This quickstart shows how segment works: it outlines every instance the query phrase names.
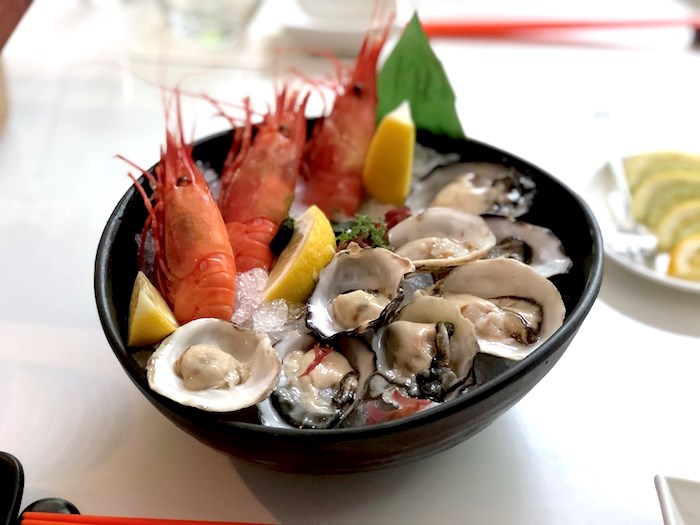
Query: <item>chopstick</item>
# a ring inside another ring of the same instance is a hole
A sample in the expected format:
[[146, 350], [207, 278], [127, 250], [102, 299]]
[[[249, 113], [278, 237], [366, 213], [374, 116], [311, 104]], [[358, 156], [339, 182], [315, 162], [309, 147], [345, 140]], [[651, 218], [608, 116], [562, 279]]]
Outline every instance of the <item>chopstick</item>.
[[58, 524], [85, 525], [264, 525], [247, 522], [234, 522], [212, 521], [149, 518], [104, 516], [73, 514], [65, 514], [45, 512], [24, 512], [22, 515], [21, 525], [54, 525]]
[[648, 28], [677, 27], [700, 28], [700, 16], [691, 15], [678, 18], [656, 19], [514, 19], [482, 19], [430, 20], [422, 21], [421, 25], [428, 37], [451, 37], [456, 38], [474, 36], [501, 36], [529, 31], [552, 30]]

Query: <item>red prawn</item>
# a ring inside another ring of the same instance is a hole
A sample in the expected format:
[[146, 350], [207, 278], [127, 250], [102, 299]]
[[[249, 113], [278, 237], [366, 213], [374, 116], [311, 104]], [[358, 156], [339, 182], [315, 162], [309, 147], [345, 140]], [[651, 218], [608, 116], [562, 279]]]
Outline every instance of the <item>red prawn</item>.
[[298, 91], [285, 88], [280, 90], [276, 98], [276, 108], [265, 115], [254, 134], [249, 100], [245, 101], [247, 117], [245, 125], [239, 129], [224, 167], [221, 178], [222, 183], [219, 206], [224, 219], [235, 258], [238, 272], [242, 272], [259, 267], [269, 271], [274, 260], [274, 256], [269, 246], [280, 225], [286, 218], [293, 199], [307, 135], [305, 110], [309, 94], [303, 95]]
[[338, 221], [355, 215], [363, 196], [362, 174], [366, 155], [376, 127], [377, 87], [377, 66], [379, 55], [388, 36], [391, 23], [386, 23], [382, 29], [368, 32], [364, 40], [353, 70], [348, 71], [338, 66], [337, 94], [330, 114], [319, 120], [306, 147], [302, 171], [306, 186], [303, 201], [308, 204], [316, 204], [330, 218]]
[[[171, 307], [178, 322], [182, 324], [197, 318], [212, 317], [229, 320], [233, 313], [236, 289], [236, 264], [222, 216], [205, 180], [192, 158], [192, 147], [184, 142], [178, 93], [170, 100], [165, 100], [166, 132], [165, 148], [161, 148], [161, 158], [154, 175], [140, 168], [153, 190], [153, 202], [147, 195], [144, 189], [134, 176], [130, 175], [148, 210], [148, 217], [142, 233], [142, 248], [149, 227], [153, 235], [155, 251], [154, 270], [156, 285]], [[174, 123], [171, 116], [171, 104], [175, 105], [176, 117]]]

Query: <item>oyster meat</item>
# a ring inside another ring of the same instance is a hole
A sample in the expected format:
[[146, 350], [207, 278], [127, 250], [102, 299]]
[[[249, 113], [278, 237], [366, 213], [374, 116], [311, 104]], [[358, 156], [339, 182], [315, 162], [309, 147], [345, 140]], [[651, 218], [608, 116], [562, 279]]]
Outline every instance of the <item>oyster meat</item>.
[[535, 191], [535, 184], [531, 177], [519, 172], [514, 168], [499, 164], [486, 162], [467, 162], [447, 165], [437, 168], [418, 184], [406, 201], [407, 206], [416, 212], [431, 207], [449, 207], [475, 214], [492, 214], [510, 217], [517, 217], [527, 212], [531, 207]]
[[506, 218], [493, 216], [485, 218], [486, 222], [495, 235], [497, 244], [489, 252], [488, 257], [512, 257], [532, 267], [545, 277], [566, 273], [570, 270], [572, 263], [571, 259], [567, 256], [560, 240], [550, 229], [525, 222]]
[[481, 352], [519, 361], [527, 356], [563, 324], [565, 313], [565, 307], [560, 294], [555, 285], [529, 266], [514, 259], [506, 258], [477, 260], [454, 270], [435, 285], [433, 290], [458, 307], [461, 313], [473, 323]]
[[337, 252], [331, 262], [320, 272], [318, 282], [307, 303], [307, 325], [322, 338], [330, 338], [343, 333], [362, 333], [391, 313], [400, 302], [402, 297], [401, 285], [405, 275], [413, 271], [415, 266], [409, 260], [383, 248], [363, 248], [352, 242], [347, 249]]
[[367, 388], [368, 381], [374, 370], [374, 354], [364, 341], [353, 337], [340, 337], [331, 343], [321, 342], [310, 334], [292, 333], [275, 346], [284, 361], [279, 382], [270, 399], [259, 405], [263, 424], [279, 427], [314, 428], [330, 428], [339, 425], [361, 400]]
[[417, 269], [437, 269], [456, 266], [485, 255], [495, 244], [495, 236], [481, 216], [449, 208], [439, 207], [431, 207], [400, 222], [390, 229], [388, 233], [389, 242], [398, 254], [411, 260]]
[[230, 322], [217, 319], [203, 318], [184, 324], [163, 341], [150, 357], [146, 365], [148, 382], [152, 390], [181, 404], [213, 412], [229, 412], [255, 405], [270, 394], [278, 381], [281, 367], [281, 362], [267, 335], [251, 330], [240, 328]]
[[410, 396], [430, 399], [434, 401], [443, 401], [451, 397], [468, 378], [473, 359], [479, 349], [471, 321], [462, 316], [457, 306], [440, 297], [417, 295], [397, 313], [396, 320], [379, 329], [374, 338], [373, 345], [377, 358], [377, 371], [392, 383], [404, 387]]

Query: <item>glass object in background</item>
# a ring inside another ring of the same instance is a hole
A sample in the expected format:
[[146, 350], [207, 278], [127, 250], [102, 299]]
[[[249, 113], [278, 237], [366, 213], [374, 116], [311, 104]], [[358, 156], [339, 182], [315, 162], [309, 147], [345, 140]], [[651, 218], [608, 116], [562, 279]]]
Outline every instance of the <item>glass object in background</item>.
[[205, 43], [214, 43], [224, 40], [237, 40], [243, 32], [262, 0], [160, 0], [160, 5], [167, 21], [173, 32], [179, 36], [184, 36]]

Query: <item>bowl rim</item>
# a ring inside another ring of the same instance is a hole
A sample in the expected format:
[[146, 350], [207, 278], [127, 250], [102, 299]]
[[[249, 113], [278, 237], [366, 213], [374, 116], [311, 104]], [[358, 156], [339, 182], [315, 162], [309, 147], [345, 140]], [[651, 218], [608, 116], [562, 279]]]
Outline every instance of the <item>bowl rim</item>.
[[[121, 225], [125, 208], [137, 194], [133, 185], [126, 190], [111, 214], [98, 243], [95, 262], [94, 289], [99, 318], [111, 349], [130, 378], [151, 402], [157, 401], [168, 411], [190, 420], [188, 413], [197, 414], [196, 418], [221, 428], [227, 427], [287, 437], [313, 437], [323, 440], [359, 438], [370, 439], [415, 427], [426, 425], [488, 398], [506, 385], [526, 376], [532, 369], [537, 368], [553, 356], [558, 348], [575, 335], [597, 298], [602, 282], [604, 256], [602, 235], [592, 210], [584, 200], [566, 184], [546, 171], [516, 155], [484, 142], [470, 138], [448, 140], [458, 143], [471, 143], [478, 147], [490, 150], [517, 164], [525, 166], [555, 183], [575, 200], [581, 211], [590, 232], [592, 243], [590, 266], [588, 272], [583, 274], [584, 286], [580, 297], [572, 310], [567, 312], [564, 324], [525, 359], [518, 361], [486, 383], [472, 387], [463, 395], [425, 410], [394, 420], [366, 426], [322, 429], [283, 428], [225, 418], [227, 413], [208, 412], [182, 405], [151, 390], [147, 383], [131, 372], [133, 367], [125, 359], [130, 353], [120, 336], [119, 328], [109, 321], [112, 307], [105, 292], [109, 286], [107, 268], [116, 233]], [[198, 139], [193, 144], [194, 148], [230, 134], [232, 130], [224, 130]], [[132, 357], [128, 359], [141, 368]], [[156, 163], [149, 170], [155, 169]]]

